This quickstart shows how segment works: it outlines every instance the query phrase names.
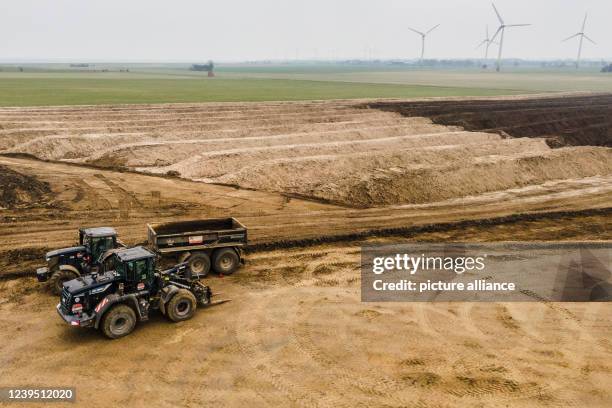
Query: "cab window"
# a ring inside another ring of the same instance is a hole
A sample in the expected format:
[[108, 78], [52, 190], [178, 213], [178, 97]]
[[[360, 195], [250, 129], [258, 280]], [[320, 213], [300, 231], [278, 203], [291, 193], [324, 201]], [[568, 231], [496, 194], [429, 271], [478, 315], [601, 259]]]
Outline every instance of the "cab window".
[[143, 281], [147, 280], [148, 276], [148, 268], [147, 261], [145, 258], [144, 260], [140, 260], [129, 262], [127, 264], [127, 279], [131, 281]]
[[108, 250], [113, 248], [114, 244], [113, 237], [101, 237], [97, 238], [91, 238], [91, 244], [90, 249], [94, 258], [94, 259], [98, 259], [102, 254]]
[[119, 275], [124, 276], [125, 276], [124, 264], [121, 261], [118, 257], [119, 256], [113, 256], [111, 258], [110, 257], [112, 265], [106, 270], [115, 270]]

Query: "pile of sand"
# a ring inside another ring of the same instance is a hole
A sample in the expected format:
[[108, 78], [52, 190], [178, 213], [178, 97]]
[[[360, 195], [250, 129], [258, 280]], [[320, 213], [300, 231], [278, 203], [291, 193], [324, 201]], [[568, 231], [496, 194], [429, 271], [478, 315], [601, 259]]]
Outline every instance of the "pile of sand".
[[547, 181], [612, 174], [612, 150], [587, 147], [549, 150], [543, 141], [530, 139], [511, 139], [497, 145], [465, 146], [442, 149], [418, 149], [381, 154], [364, 154], [340, 156], [321, 156], [292, 160], [267, 161], [215, 179], [220, 182], [252, 188], [287, 192], [314, 197], [360, 207], [384, 205], [424, 203], [543, 183]]

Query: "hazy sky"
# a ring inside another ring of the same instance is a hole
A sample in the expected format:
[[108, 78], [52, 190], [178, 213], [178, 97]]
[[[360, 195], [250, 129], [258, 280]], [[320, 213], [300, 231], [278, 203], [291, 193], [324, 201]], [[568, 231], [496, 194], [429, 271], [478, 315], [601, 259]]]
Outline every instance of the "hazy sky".
[[[494, 32], [498, 24], [489, 0], [215, 0], [0, 0], [0, 60], [49, 59], [145, 61], [190, 61], [199, 60], [234, 61], [259, 59], [304, 58], [415, 58], [419, 55], [420, 37], [408, 30], [408, 25], [424, 31], [437, 23], [443, 24], [428, 39], [426, 56], [434, 58], [480, 57], [483, 53], [474, 47], [484, 38], [485, 24]], [[504, 56], [526, 58], [574, 58], [578, 39], [565, 43], [561, 40], [579, 31], [584, 14], [588, 10], [587, 34], [598, 44], [585, 43], [584, 58], [612, 57], [612, 0], [498, 0], [496, 4], [507, 23], [533, 23], [532, 27], [507, 30]]]

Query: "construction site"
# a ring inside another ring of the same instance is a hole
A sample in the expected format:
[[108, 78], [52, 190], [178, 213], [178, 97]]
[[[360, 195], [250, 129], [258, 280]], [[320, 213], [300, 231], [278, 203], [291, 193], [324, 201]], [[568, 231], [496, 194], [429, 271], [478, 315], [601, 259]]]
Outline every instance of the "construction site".
[[[542, 299], [527, 303], [362, 303], [360, 299], [360, 247], [373, 242], [603, 241], [612, 239], [612, 95], [580, 93], [570, 94], [465, 98], [389, 99], [289, 102], [73, 106], [0, 108], [0, 221], [0, 272], [1, 384], [75, 385], [79, 403], [91, 406], [243, 406], [376, 406], [403, 407], [500, 406], [527, 407], [610, 406], [612, 385], [610, 303], [552, 303]], [[209, 277], [208, 283], [232, 301], [170, 326], [159, 316], [124, 339], [109, 342], [93, 331], [69, 329], [56, 315], [57, 298], [42, 290], [32, 273], [52, 248], [74, 245], [76, 229], [83, 226], [113, 226], [128, 246], [144, 242], [146, 223], [234, 216], [250, 229], [245, 266], [233, 276]]]

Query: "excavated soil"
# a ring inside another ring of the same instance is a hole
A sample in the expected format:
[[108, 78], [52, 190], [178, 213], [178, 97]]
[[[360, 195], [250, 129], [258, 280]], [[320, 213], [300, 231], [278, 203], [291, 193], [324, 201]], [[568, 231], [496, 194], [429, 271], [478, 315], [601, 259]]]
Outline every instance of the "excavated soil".
[[49, 184], [41, 181], [34, 177], [17, 172], [5, 166], [0, 165], [0, 209], [5, 208], [11, 209], [33, 207], [45, 205], [48, 200], [51, 190]]
[[582, 96], [557, 98], [524, 98], [485, 100], [410, 102], [307, 102], [283, 103], [76, 107], [0, 109], [1, 147], [8, 153], [27, 153], [43, 159], [76, 162], [114, 169], [125, 168], [160, 174], [169, 174], [193, 180], [285, 194], [361, 208], [385, 205], [412, 204], [467, 197], [514, 188], [536, 186], [548, 182], [610, 175], [612, 171], [612, 151], [608, 148], [610, 139], [610, 96]]
[[495, 132], [513, 137], [528, 137], [545, 138], [550, 147], [571, 146], [603, 146], [612, 147], [612, 95], [551, 97], [530, 99], [526, 98], [505, 100], [501, 99], [479, 100], [420, 102], [379, 102], [365, 104], [369, 108], [380, 109], [385, 111], [398, 112], [408, 117], [423, 116], [431, 118], [434, 123], [450, 126], [459, 126], [467, 130]]

